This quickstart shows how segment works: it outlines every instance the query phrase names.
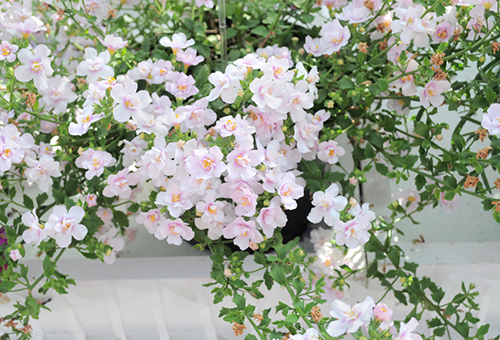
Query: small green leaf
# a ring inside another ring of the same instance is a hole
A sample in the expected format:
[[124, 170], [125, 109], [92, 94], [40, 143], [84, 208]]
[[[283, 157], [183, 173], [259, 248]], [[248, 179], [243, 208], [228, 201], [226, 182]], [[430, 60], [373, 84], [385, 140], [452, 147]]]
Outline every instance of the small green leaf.
[[490, 87], [487, 87], [485, 93], [485, 97], [488, 101], [490, 105], [491, 104], [494, 103], [496, 98], [496, 94], [494, 90]]
[[379, 78], [377, 81], [378, 84], [380, 89], [383, 91], [387, 91], [388, 89], [388, 82], [387, 80], [383, 78]]
[[340, 89], [354, 89], [355, 85], [351, 78], [345, 76], [337, 82], [338, 85]]
[[252, 33], [259, 36], [265, 37], [269, 34], [269, 30], [264, 26], [260, 25], [252, 29], [251, 32]]
[[29, 196], [25, 195], [23, 195], [23, 203], [26, 208], [30, 210], [32, 210], [34, 209], [34, 205], [33, 201]]

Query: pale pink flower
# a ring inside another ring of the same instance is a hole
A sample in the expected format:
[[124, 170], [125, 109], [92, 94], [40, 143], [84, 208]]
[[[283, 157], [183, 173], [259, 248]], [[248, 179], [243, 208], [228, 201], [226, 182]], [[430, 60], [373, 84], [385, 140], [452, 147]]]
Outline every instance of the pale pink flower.
[[110, 53], [107, 51], [102, 52], [98, 55], [96, 50], [94, 48], [88, 47], [85, 50], [84, 59], [78, 66], [76, 72], [76, 76], [86, 76], [86, 79], [89, 84], [93, 84], [97, 82], [99, 78], [114, 77], [114, 71], [112, 67], [106, 64], [110, 62]]
[[289, 110], [292, 121], [297, 122], [305, 119], [306, 113], [304, 109], [308, 109], [312, 108], [313, 104], [314, 97], [311, 93], [307, 93], [309, 86], [308, 82], [304, 80], [300, 80], [295, 85], [294, 89], [291, 89], [291, 92], [288, 97], [288, 102], [287, 106]]
[[445, 20], [440, 23], [436, 25], [434, 34], [432, 37], [434, 43], [439, 43], [446, 42], [453, 36], [453, 32], [454, 30], [452, 26], [449, 22]]
[[143, 155], [137, 165], [142, 172], [142, 167], [147, 173], [147, 178], [155, 179], [159, 178], [163, 175], [170, 176], [174, 174], [177, 170], [177, 163], [174, 159], [178, 148], [176, 143], [170, 143], [166, 145], [165, 137], [160, 135], [155, 138], [154, 146]]
[[338, 145], [338, 143], [332, 140], [326, 141], [319, 144], [319, 148], [317, 156], [320, 160], [329, 164], [334, 164], [338, 162], [338, 156], [343, 156], [345, 153], [345, 149]]
[[144, 153], [144, 150], [148, 148], [148, 144], [146, 141], [142, 140], [140, 136], [136, 136], [135, 138], [130, 141], [126, 140], [123, 140], [124, 146], [120, 153], [123, 153], [122, 163], [124, 167], [128, 167], [138, 160], [140, 156]]
[[376, 319], [381, 322], [385, 322], [390, 321], [392, 317], [393, 311], [388, 308], [384, 303], [378, 303], [374, 308], [373, 312]]
[[148, 84], [152, 84], [153, 80], [153, 76], [152, 73], [154, 65], [152, 60], [150, 59], [139, 62], [137, 66], [128, 71], [127, 74], [128, 78], [132, 79], [132, 80], [136, 81], [141, 79], [146, 81]]
[[263, 242], [263, 238], [259, 231], [256, 228], [254, 221], [247, 221], [242, 217], [237, 217], [233, 222], [226, 226], [223, 230], [223, 236], [228, 239], [234, 239], [234, 244], [238, 246], [242, 250], [246, 250], [249, 246], [251, 241], [257, 243]]
[[25, 212], [22, 216], [22, 220], [23, 224], [29, 228], [23, 232], [22, 236], [27, 245], [33, 242], [35, 246], [38, 246], [47, 236], [44, 230], [44, 225], [40, 224], [37, 216], [36, 215], [36, 208], [31, 212]]
[[253, 141], [252, 135], [255, 131], [254, 127], [249, 125], [249, 123], [241, 118], [240, 114], [238, 114], [234, 117], [230, 116], [225, 116], [218, 120], [214, 128], [217, 132], [218, 131], [221, 137], [235, 136], [236, 143], [240, 143], [243, 141]]
[[483, 114], [481, 125], [483, 128], [487, 129], [490, 134], [493, 135], [499, 136], [500, 134], [500, 104], [496, 103], [494, 103], [488, 108], [487, 113]]
[[86, 202], [89, 208], [97, 205], [97, 195], [93, 194], [88, 194], [86, 197]]
[[213, 101], [219, 97], [225, 102], [230, 104], [234, 102], [237, 96], [239, 88], [241, 89], [240, 81], [244, 78], [234, 65], [228, 65], [225, 70], [225, 74], [219, 71], [210, 74], [208, 81], [216, 87], [211, 91], [207, 98], [209, 101]]
[[143, 212], [138, 216], [136, 218], [136, 222], [145, 226], [147, 230], [150, 234], [154, 234], [158, 228], [158, 226], [166, 221], [165, 217], [162, 215], [159, 209], [152, 209], [147, 212]]
[[47, 77], [50, 77], [54, 72], [51, 66], [52, 57], [48, 58], [51, 52], [46, 45], [41, 44], [32, 49], [24, 48], [19, 51], [18, 58], [22, 64], [15, 69], [14, 73], [17, 79], [22, 82], [26, 82], [33, 80], [38, 90], [42, 90], [48, 88]]
[[286, 87], [286, 81], [275, 81], [270, 79], [262, 78], [257, 78], [253, 80], [249, 87], [253, 94], [252, 99], [257, 105], [262, 108], [266, 106], [266, 105], [273, 109], [276, 109], [281, 106], [283, 102], [283, 98], [281, 98], [281, 95], [284, 91]]
[[178, 98], [185, 99], [198, 93], [200, 91], [196, 88], [194, 79], [191, 75], [187, 76], [183, 73], [177, 72], [172, 72], [169, 76], [169, 81], [165, 84], [165, 89], [175, 97]]
[[40, 100], [40, 106], [44, 106], [44, 110], [48, 111], [52, 110], [56, 114], [64, 113], [66, 110], [69, 103], [73, 102], [77, 99], [77, 95], [74, 91], [74, 85], [70, 81], [69, 77], [64, 77], [57, 75], [50, 79], [47, 88], [39, 91], [39, 93], [43, 96]]
[[250, 150], [246, 148], [239, 147], [230, 152], [226, 157], [227, 163], [228, 176], [233, 179], [237, 179], [240, 178], [244, 180], [249, 180], [254, 177], [257, 173], [255, 167], [261, 163], [264, 159], [264, 155], [262, 151], [258, 150]]
[[205, 60], [203, 56], [198, 56], [196, 50], [192, 48], [188, 48], [184, 51], [179, 51], [176, 56], [176, 60], [183, 63], [186, 71], [189, 66], [193, 66], [197, 65]]
[[111, 251], [104, 254], [103, 261], [109, 265], [114, 263], [116, 258], [116, 252], [120, 251], [124, 248], [125, 242], [123, 238], [119, 236], [117, 236], [118, 232], [118, 228], [111, 228], [111, 229], [97, 238], [99, 242], [103, 243], [112, 247]]
[[287, 172], [278, 183], [276, 188], [281, 199], [281, 203], [284, 205], [285, 209], [294, 210], [297, 206], [296, 200], [304, 195], [304, 186], [298, 183], [294, 174], [290, 172]]
[[274, 56], [268, 58], [267, 62], [262, 65], [261, 69], [264, 73], [263, 78], [267, 79], [276, 80], [285, 80], [289, 82], [293, 79], [294, 71], [288, 70], [290, 66], [288, 60], [284, 59], [279, 59]]
[[368, 231], [371, 225], [364, 219], [360, 217], [356, 216], [355, 218], [346, 222], [339, 220], [335, 221], [334, 230], [337, 232], [335, 236], [336, 241], [338, 245], [345, 245], [349, 248], [355, 248], [360, 245], [364, 245], [369, 239], [370, 235]]
[[320, 42], [321, 46], [324, 50], [323, 53], [329, 55], [340, 50], [344, 46], [346, 46], [348, 42], [351, 35], [348, 26], [343, 27], [337, 19], [336, 19], [331, 22], [326, 24], [321, 28], [320, 35], [321, 37]]
[[156, 238], [162, 240], [166, 238], [169, 244], [179, 245], [182, 243], [182, 239], [189, 241], [193, 239], [194, 233], [192, 229], [183, 221], [179, 218], [173, 220], [168, 219], [164, 222], [160, 224], [154, 234]]
[[89, 147], [82, 155], [76, 159], [75, 164], [79, 167], [87, 170], [85, 177], [89, 180], [96, 176], [99, 177], [104, 171], [104, 167], [108, 167], [112, 166], [116, 163], [116, 159], [114, 159], [110, 153], [103, 151], [96, 151]]
[[153, 63], [153, 67], [151, 73], [152, 78], [151, 81], [154, 84], [160, 84], [166, 82], [170, 73], [172, 70], [172, 63], [169, 61], [162, 60], [158, 60]]
[[251, 105], [244, 110], [245, 112], [249, 112], [248, 121], [255, 129], [255, 134], [256, 140], [260, 142], [262, 145], [266, 145], [272, 140], [279, 144], [280, 141], [284, 140], [285, 137], [282, 128], [283, 124], [283, 120], [276, 116], [276, 114], [266, 107], [267, 108], [259, 108], [255, 106]]
[[394, 33], [400, 33], [400, 38], [403, 43], [410, 44], [413, 40], [415, 47], [427, 47], [429, 44], [429, 37], [427, 30], [432, 34], [434, 31], [434, 22], [421, 17], [425, 11], [424, 7], [420, 5], [415, 5], [405, 9], [400, 7], [395, 9], [395, 15], [398, 19], [392, 20], [391, 27]]
[[304, 49], [306, 52], [314, 56], [315, 57], [319, 57], [325, 54], [325, 48], [322, 47], [320, 40], [320, 38], [313, 38], [309, 36], [306, 36], [305, 40]]
[[421, 336], [417, 334], [411, 333], [414, 332], [418, 325], [418, 322], [413, 316], [408, 323], [401, 323], [400, 326], [399, 334], [393, 336], [393, 340], [422, 340]]
[[139, 116], [144, 114], [144, 110], [152, 101], [148, 91], [144, 90], [137, 92], [138, 85], [135, 81], [128, 79], [124, 86], [120, 84], [116, 85], [111, 91], [111, 96], [118, 105], [113, 110], [113, 117], [119, 122], [125, 122], [130, 119], [130, 116]]
[[205, 148], [198, 148], [194, 150], [192, 155], [188, 156], [185, 160], [186, 168], [191, 175], [198, 179], [209, 179], [213, 177], [220, 177], [222, 173], [226, 170], [226, 164], [222, 161], [224, 156], [218, 146], [213, 146], [208, 150]]
[[[402, 90], [400, 91], [406, 96], [412, 96], [417, 93], [417, 89], [414, 78], [413, 74], [409, 74], [401, 77], [390, 84], [397, 88]], [[417, 62], [412, 58], [408, 63], [407, 67], [404, 73], [409, 73], [417, 70], [419, 66]], [[402, 74], [399, 70], [393, 73], [395, 76], [399, 76]]]
[[112, 35], [106, 35], [104, 39], [104, 41], [101, 37], [98, 38], [101, 43], [107, 48], [110, 54], [111, 55], [112, 55], [119, 49], [123, 48], [127, 45], [127, 41], [122, 39], [121, 37], [116, 37]]
[[357, 203], [357, 201], [351, 198], [350, 202], [348, 203], [355, 203], [355, 205], [348, 210], [348, 213], [354, 216], [364, 220], [368, 222], [373, 222], [376, 218], [376, 216], [374, 212], [369, 209], [370, 208], [370, 204], [368, 203], [364, 203], [361, 207], [361, 205]]
[[84, 98], [86, 98], [86, 99], [83, 105], [83, 111], [86, 112], [93, 112], [94, 110], [94, 104], [100, 104], [100, 100], [104, 98], [106, 94], [106, 89], [102, 89], [98, 86], [94, 84], [89, 84], [89, 88], [85, 91], [83, 93]]
[[220, 222], [224, 221], [225, 215], [223, 210], [227, 202], [223, 201], [217, 201], [213, 194], [207, 194], [204, 199], [196, 204], [196, 211], [201, 214], [201, 219], [204, 223], [208, 224], [214, 221]]
[[155, 204], [163, 206], [167, 206], [168, 211], [172, 217], [179, 217], [187, 210], [193, 207], [193, 202], [189, 199], [192, 195], [192, 191], [188, 190], [182, 189], [179, 184], [171, 180], [168, 184], [166, 191], [159, 193], [156, 198]]
[[259, 215], [256, 219], [263, 231], [266, 237], [270, 238], [274, 235], [274, 230], [278, 227], [285, 227], [287, 220], [287, 216], [283, 211], [280, 205], [280, 197], [275, 196], [271, 201], [268, 207], [261, 209]]
[[322, 128], [307, 121], [311, 119], [312, 115], [308, 114], [305, 119], [297, 122], [294, 126], [294, 138], [297, 143], [297, 148], [300, 152], [300, 153], [304, 154], [316, 149], [318, 141], [318, 135], [321, 129]]
[[86, 227], [80, 223], [85, 214], [85, 213], [82, 207], [76, 206], [71, 207], [69, 212], [63, 204], [55, 207], [48, 220], [45, 227], [51, 234], [50, 236], [56, 240], [56, 244], [60, 247], [65, 248], [70, 245], [72, 238], [74, 238], [79, 241], [83, 240], [88, 231]]
[[71, 122], [69, 126], [68, 131], [70, 135], [75, 135], [80, 136], [85, 134], [88, 130], [93, 122], [95, 122], [105, 117], [104, 113], [96, 114], [90, 113], [77, 114], [76, 119], [77, 123]]
[[4, 136], [0, 135], [0, 173], [4, 171], [8, 171], [11, 167], [13, 163], [17, 164], [23, 160], [24, 156], [24, 152], [19, 146], [16, 142]]
[[180, 49], [184, 49], [195, 44], [194, 40], [192, 39], [187, 40], [187, 38], [184, 33], [176, 33], [172, 35], [172, 39], [171, 39], [167, 37], [162, 37], [159, 42], [163, 46], [172, 48], [174, 54], [175, 56]]
[[3, 40], [2, 39], [0, 46], [0, 60], [6, 60], [9, 62], [14, 62], [16, 58], [16, 54], [15, 54], [18, 50], [20, 48], [16, 45], [11, 44], [9, 41]]
[[360, 0], [351, 2], [347, 5], [342, 8], [342, 13], [336, 13], [335, 17], [343, 21], [347, 21], [351, 24], [355, 24], [364, 22], [373, 17], [372, 12], [364, 5], [362, 0], [358, 1]]
[[254, 193], [252, 189], [244, 189], [242, 190], [237, 190], [232, 193], [230, 198], [234, 201], [237, 205], [234, 210], [235, 214], [238, 216], [246, 216], [250, 217], [255, 215], [256, 212], [257, 200], [258, 195]]
[[319, 223], [323, 219], [328, 226], [333, 227], [340, 218], [340, 211], [343, 211], [348, 202], [346, 198], [342, 196], [338, 196], [339, 192], [338, 184], [332, 183], [324, 192], [318, 191], [313, 194], [313, 199], [312, 203], [314, 206], [307, 217], [307, 219], [313, 223]]
[[431, 105], [435, 107], [439, 107], [444, 101], [444, 96], [441, 94], [451, 89], [451, 85], [449, 81], [445, 80], [438, 81], [436, 80], [432, 80], [427, 83], [425, 87], [420, 93], [420, 101], [423, 107], [427, 108]]
[[45, 192], [49, 192], [52, 186], [53, 182], [52, 177], [60, 177], [61, 173], [59, 169], [60, 167], [60, 163], [55, 161], [51, 156], [47, 155], [42, 155], [38, 161], [33, 159], [29, 157], [25, 157], [25, 162], [30, 167], [25, 170], [25, 172], [29, 186], [36, 182], [40, 191]]
[[42, 21], [36, 17], [32, 16], [22, 21], [15, 23], [11, 23], [7, 25], [16, 32], [16, 36], [20, 36], [24, 38], [24, 39], [28, 39], [32, 33], [35, 33], [41, 31], [45, 31], [48, 29], [44, 25]]
[[350, 306], [339, 300], [335, 300], [332, 304], [332, 309], [330, 313], [336, 320], [331, 322], [328, 326], [327, 331], [328, 334], [333, 337], [337, 337], [345, 334], [346, 333], [352, 333], [357, 331], [360, 327], [369, 325], [372, 314], [372, 310], [374, 307], [374, 303], [373, 298], [367, 296], [365, 300], [361, 303], [356, 304], [351, 308]]
[[14, 261], [16, 261], [22, 258], [22, 256], [19, 250], [20, 249], [13, 249], [15, 250], [11, 250], [9, 254], [10, 258]]
[[131, 193], [130, 185], [137, 184], [128, 177], [129, 169], [125, 168], [117, 173], [116, 175], [112, 175], [108, 176], [107, 181], [108, 185], [103, 189], [103, 195], [107, 197], [111, 197], [118, 196], [123, 199], [130, 197]]
[[212, 124], [216, 121], [217, 117], [216, 113], [211, 109], [208, 108], [208, 102], [207, 98], [202, 98], [191, 105], [187, 105], [180, 107], [176, 111], [177, 114], [185, 115], [185, 119], [181, 122], [181, 132], [186, 132], [191, 131], [196, 132], [199, 136], [203, 136], [207, 131], [205, 127]]

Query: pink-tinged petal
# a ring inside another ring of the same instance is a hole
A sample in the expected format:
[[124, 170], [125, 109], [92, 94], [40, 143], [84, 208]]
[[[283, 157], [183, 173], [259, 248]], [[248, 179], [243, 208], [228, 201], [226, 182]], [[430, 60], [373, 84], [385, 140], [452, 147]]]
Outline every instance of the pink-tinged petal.
[[130, 118], [130, 110], [123, 104], [119, 104], [114, 108], [113, 112], [113, 116], [117, 122], [127, 122]]
[[71, 207], [68, 213], [68, 217], [70, 217], [74, 219], [76, 223], [80, 222], [83, 218], [85, 214], [85, 213], [82, 207], [78, 206], [74, 206], [72, 207]]
[[56, 233], [53, 237], [56, 241], [56, 244], [60, 247], [64, 248], [68, 247], [71, 243], [71, 238], [72, 240], [71, 234]]
[[15, 69], [14, 74], [16, 78], [17, 79], [22, 82], [27, 82], [33, 79], [33, 75], [34, 75], [31, 71], [29, 65], [20, 65]]
[[80, 224], [76, 224], [73, 229], [72, 234], [75, 239], [80, 241], [81, 240], [87, 235], [88, 231], [86, 227], [84, 225]]

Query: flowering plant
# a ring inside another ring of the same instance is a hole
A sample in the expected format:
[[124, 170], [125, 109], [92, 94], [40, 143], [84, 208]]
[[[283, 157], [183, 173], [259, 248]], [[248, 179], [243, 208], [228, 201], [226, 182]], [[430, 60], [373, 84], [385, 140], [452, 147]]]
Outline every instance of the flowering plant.
[[[0, 292], [26, 290], [26, 300], [17, 303], [13, 312], [2, 319], [6, 333], [0, 338], [30, 338], [30, 318], [38, 318], [41, 307], [32, 292], [46, 293], [50, 288], [63, 295], [74, 281], [55, 268], [66, 249], [112, 264], [125, 242], [130, 218], [143, 225], [149, 233], [171, 245], [194, 240], [198, 248], [211, 250], [214, 303], [229, 297], [236, 307], [222, 309], [220, 316], [232, 324], [237, 336], [250, 324], [254, 330], [245, 339], [334, 339], [349, 334], [358, 339], [422, 339], [415, 331], [425, 309], [436, 313], [427, 323], [433, 339], [453, 330], [465, 339], [485, 339], [489, 325], [477, 326], [474, 286], [462, 287], [463, 292], [450, 299], [431, 279], [417, 276], [417, 264], [404, 260], [402, 249], [393, 242], [399, 219], [411, 219], [426, 206], [440, 206], [449, 211], [458, 206], [462, 194], [476, 196], [500, 222], [500, 201], [494, 200], [492, 190], [500, 188], [500, 178], [492, 184], [487, 176], [500, 168], [500, 115], [498, 69], [500, 63], [498, 3], [490, 0], [399, 0], [297, 0], [233, 1], [215, 6], [211, 0], [181, 1], [48, 0], [3, 2], [0, 11], [0, 67], [2, 71], [0, 106], [0, 173], [1, 177]], [[378, 281], [402, 303], [415, 306], [409, 314], [393, 322], [390, 307], [369, 297], [357, 304], [334, 300], [329, 318], [321, 314], [325, 288], [336, 290], [340, 298], [349, 278], [362, 272]], [[391, 179], [415, 182], [415, 189], [390, 205], [390, 216], [378, 216], [356, 191], [372, 169]], [[284, 244], [281, 231], [287, 224], [286, 210], [295, 210], [299, 198], [310, 194], [313, 207], [307, 220], [330, 227], [312, 232], [317, 254], [309, 258], [296, 239]], [[276, 284], [285, 288], [294, 304], [281, 303], [273, 310], [257, 311], [250, 298], [260, 298]], [[45, 272], [33, 282], [22, 260], [27, 247], [36, 247]], [[452, 124], [438, 121], [443, 106], [458, 114], [449, 149], [439, 143]], [[250, 249], [263, 277], [255, 281], [243, 264]], [[362, 248], [369, 254], [367, 263], [358, 267], [347, 261], [349, 252]], [[460, 81], [459, 72], [474, 65], [478, 71], [472, 81]], [[351, 154], [356, 167], [348, 169], [340, 164]], [[338, 142], [346, 136], [352, 152]], [[390, 271], [378, 266], [386, 261], [391, 263]], [[476, 126], [465, 134], [464, 126]]]

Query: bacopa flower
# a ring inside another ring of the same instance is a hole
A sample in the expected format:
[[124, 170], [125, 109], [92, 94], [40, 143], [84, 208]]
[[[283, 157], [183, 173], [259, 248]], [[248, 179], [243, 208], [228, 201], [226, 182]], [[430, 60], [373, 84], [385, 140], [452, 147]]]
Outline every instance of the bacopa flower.
[[42, 155], [38, 161], [34, 160], [29, 157], [25, 157], [25, 161], [29, 168], [25, 170], [25, 172], [29, 184], [37, 183], [40, 191], [45, 192], [49, 192], [52, 186], [53, 182], [52, 177], [60, 177], [61, 173], [59, 169], [60, 167], [60, 163], [55, 161], [51, 156], [47, 155]]
[[412, 333], [416, 328], [418, 326], [418, 322], [413, 316], [408, 323], [401, 323], [400, 326], [400, 330], [399, 334], [393, 337], [394, 340], [422, 340], [421, 336], [417, 334]]
[[142, 213], [138, 216], [136, 218], [136, 222], [145, 226], [147, 230], [150, 234], [154, 234], [161, 223], [165, 222], [165, 218], [161, 213], [159, 209], [152, 209], [147, 212]]
[[172, 48], [174, 55], [176, 55], [179, 50], [194, 45], [194, 40], [192, 39], [187, 40], [187, 38], [184, 33], [177, 33], [173, 34], [172, 39], [171, 39], [167, 37], [162, 37], [159, 42], [163, 46]]
[[167, 91], [177, 98], [186, 99], [191, 96], [196, 94], [200, 91], [196, 87], [194, 78], [190, 75], [188, 76], [183, 73], [176, 72], [172, 72], [169, 77], [170, 81], [166, 83], [165, 87]]
[[0, 46], [0, 60], [8, 60], [6, 61], [11, 62], [15, 61], [16, 57], [16, 53], [18, 50], [20, 48], [16, 45], [14, 45], [7, 41], [3, 40], [2, 39]]
[[313, 328], [309, 329], [302, 335], [302, 334], [291, 335], [290, 340], [319, 340], [319, 334], [317, 330]]
[[355, 218], [346, 222], [342, 222], [341, 220], [336, 221], [333, 229], [337, 232], [335, 237], [338, 245], [345, 245], [349, 248], [356, 248], [357, 246], [365, 244], [369, 239], [370, 235], [368, 231], [370, 227], [370, 225], [367, 220], [357, 216]]
[[110, 153], [102, 151], [97, 151], [90, 148], [84, 152], [81, 156], [76, 159], [75, 164], [79, 167], [87, 170], [85, 177], [89, 180], [96, 176], [99, 177], [104, 171], [104, 167], [112, 166], [116, 163], [116, 159], [113, 158]]
[[50, 77], [54, 72], [51, 66], [52, 57], [48, 58], [51, 52], [46, 45], [41, 44], [32, 49], [24, 48], [19, 51], [18, 58], [22, 64], [15, 69], [14, 74], [17, 79], [22, 82], [26, 82], [33, 80], [38, 90], [42, 90], [48, 88], [47, 77]]
[[345, 155], [345, 150], [343, 147], [339, 146], [337, 142], [332, 140], [330, 141], [326, 141], [319, 144], [319, 148], [317, 157], [322, 161], [330, 164], [334, 164], [338, 162], [338, 157]]
[[100, 52], [98, 56], [96, 49], [89, 47], [85, 49], [84, 59], [78, 66], [76, 71], [76, 75], [81, 76], [87, 76], [87, 82], [91, 84], [96, 83], [99, 78], [114, 77], [114, 70], [111, 66], [107, 65], [111, 57], [109, 51]]
[[89, 208], [97, 205], [97, 195], [93, 194], [88, 194], [86, 197], [86, 202]]
[[258, 243], [263, 242], [263, 238], [259, 231], [256, 229], [254, 221], [247, 221], [242, 217], [237, 217], [234, 221], [227, 226], [223, 231], [223, 237], [230, 239], [234, 239], [234, 244], [238, 246], [241, 250], [245, 250], [250, 246], [250, 242]]
[[123, 48], [127, 45], [127, 41], [124, 40], [120, 37], [116, 37], [112, 35], [106, 35], [104, 39], [104, 41], [101, 37], [98, 38], [101, 43], [107, 48], [110, 54], [111, 55], [112, 55], [119, 49]]
[[373, 311], [376, 319], [381, 322], [385, 322], [390, 321], [393, 313], [393, 311], [388, 308], [384, 303], [380, 303], [375, 306], [375, 307]]
[[103, 189], [103, 195], [107, 197], [111, 197], [118, 196], [123, 199], [129, 198], [132, 192], [130, 185], [138, 184], [128, 177], [129, 169], [125, 168], [117, 173], [116, 175], [112, 175], [108, 176], [107, 181], [108, 185]]
[[482, 127], [488, 130], [489, 134], [499, 136], [500, 134], [500, 104], [496, 103], [494, 103], [488, 108], [487, 113], [483, 114], [483, 116], [481, 124]]
[[194, 238], [194, 233], [192, 229], [183, 221], [179, 218], [173, 220], [167, 219], [166, 221], [159, 225], [155, 233], [154, 234], [156, 238], [162, 240], [166, 238], [169, 244], [179, 245], [182, 243], [182, 239], [189, 241]]
[[38, 92], [43, 96], [40, 101], [40, 105], [44, 107], [47, 111], [53, 110], [54, 114], [59, 114], [65, 112], [67, 108], [68, 103], [74, 102], [77, 98], [76, 93], [72, 90], [73, 85], [68, 77], [62, 77], [58, 75], [53, 78], [51, 78], [47, 88]]
[[103, 259], [106, 264], [114, 264], [116, 257], [116, 252], [122, 250], [125, 244], [124, 238], [117, 236], [118, 232], [118, 228], [111, 228], [108, 232], [98, 237], [98, 241], [103, 243], [112, 247], [112, 250], [108, 252], [104, 255]]
[[44, 225], [40, 224], [37, 216], [36, 215], [36, 208], [31, 212], [25, 212], [22, 216], [22, 223], [29, 228], [23, 232], [22, 236], [27, 245], [33, 242], [36, 247], [47, 237], [47, 235], [44, 230]]
[[435, 107], [439, 107], [444, 101], [444, 97], [442, 94], [450, 89], [451, 85], [449, 81], [443, 80], [439, 81], [435, 80], [431, 80], [420, 93], [420, 101], [425, 108], [427, 108], [431, 105]]
[[76, 206], [71, 207], [69, 212], [63, 204], [55, 207], [46, 224], [46, 231], [51, 233], [49, 235], [55, 239], [58, 246], [64, 248], [70, 245], [72, 238], [81, 241], [86, 235], [88, 231], [86, 227], [80, 223], [85, 214], [83, 208]]
[[318, 191], [313, 194], [313, 199], [312, 203], [314, 206], [307, 217], [307, 219], [313, 223], [318, 223], [324, 218], [326, 225], [333, 227], [340, 218], [340, 211], [343, 211], [348, 202], [346, 198], [342, 196], [337, 196], [339, 192], [339, 188], [337, 184], [333, 183], [325, 192]]
[[128, 79], [123, 87], [121, 84], [116, 85], [111, 91], [111, 96], [118, 105], [113, 110], [113, 117], [119, 122], [125, 122], [130, 119], [131, 116], [139, 116], [144, 114], [144, 110], [152, 101], [148, 91], [144, 90], [137, 92], [138, 85], [135, 81]]
[[9, 254], [10, 258], [14, 261], [16, 261], [22, 258], [22, 256], [19, 250], [20, 249], [13, 249], [15, 250], [11, 250]]
[[258, 218], [257, 216], [257, 221], [261, 227], [265, 235], [265, 236], [269, 238], [273, 236], [275, 228], [280, 227], [285, 227], [287, 220], [287, 216], [283, 211], [280, 205], [280, 199], [276, 195], [271, 201], [268, 207], [261, 209]]
[[349, 39], [351, 35], [348, 27], [343, 27], [337, 18], [331, 22], [322, 26], [320, 33], [321, 37], [320, 42], [321, 45], [324, 50], [323, 53], [329, 55], [340, 50], [343, 46], [347, 45]]
[[363, 302], [355, 305], [351, 308], [350, 306], [339, 300], [335, 300], [332, 304], [332, 309], [330, 313], [336, 320], [331, 322], [328, 326], [327, 331], [328, 334], [333, 337], [337, 337], [346, 333], [352, 333], [357, 331], [361, 327], [369, 324], [374, 306], [374, 299], [368, 296]]
[[79, 136], [84, 135], [88, 130], [93, 122], [97, 121], [105, 117], [104, 113], [95, 114], [91, 113], [85, 113], [77, 115], [76, 118], [77, 123], [71, 122], [68, 129], [69, 134]]

